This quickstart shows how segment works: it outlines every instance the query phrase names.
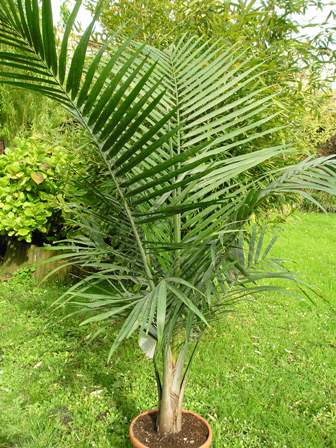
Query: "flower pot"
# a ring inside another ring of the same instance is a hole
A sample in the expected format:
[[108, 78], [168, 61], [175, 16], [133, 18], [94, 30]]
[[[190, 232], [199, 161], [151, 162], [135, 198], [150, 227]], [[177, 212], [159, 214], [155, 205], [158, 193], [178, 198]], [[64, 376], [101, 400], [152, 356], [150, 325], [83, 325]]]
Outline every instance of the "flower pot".
[[[146, 439], [144, 432], [139, 436], [139, 431], [144, 420], [147, 420], [147, 425], [150, 417], [152, 423], [152, 429], [154, 434], [156, 418], [158, 413], [157, 409], [151, 411], [147, 411], [134, 418], [130, 426], [129, 435], [133, 448], [152, 448], [165, 447], [164, 438], [162, 443], [157, 441], [145, 443], [147, 442], [142, 439]], [[206, 439], [199, 443], [195, 440], [191, 440], [191, 443], [184, 445], [173, 445], [177, 448], [184, 446], [189, 446], [195, 448], [207, 448], [211, 447], [212, 439], [212, 431], [210, 426], [204, 418], [190, 411], [183, 411], [183, 419], [187, 419], [190, 422], [194, 421], [198, 428], [202, 427]], [[179, 437], [184, 440], [188, 439], [184, 433], [184, 427]], [[171, 446], [172, 441], [169, 441], [166, 446]], [[185, 426], [190, 428], [190, 423]]]

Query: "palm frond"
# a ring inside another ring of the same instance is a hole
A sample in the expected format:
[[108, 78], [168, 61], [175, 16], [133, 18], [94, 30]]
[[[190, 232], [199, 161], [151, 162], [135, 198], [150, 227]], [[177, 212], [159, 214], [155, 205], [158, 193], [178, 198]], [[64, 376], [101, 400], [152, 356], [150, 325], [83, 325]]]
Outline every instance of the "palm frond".
[[296, 193], [301, 195], [313, 202], [316, 202], [312, 196], [309, 193], [313, 191], [321, 191], [332, 195], [336, 195], [336, 157], [333, 155], [327, 156], [315, 158], [311, 157], [306, 159], [295, 165], [284, 168], [276, 180], [270, 183], [264, 190], [260, 192], [260, 200], [269, 194], [290, 193]]

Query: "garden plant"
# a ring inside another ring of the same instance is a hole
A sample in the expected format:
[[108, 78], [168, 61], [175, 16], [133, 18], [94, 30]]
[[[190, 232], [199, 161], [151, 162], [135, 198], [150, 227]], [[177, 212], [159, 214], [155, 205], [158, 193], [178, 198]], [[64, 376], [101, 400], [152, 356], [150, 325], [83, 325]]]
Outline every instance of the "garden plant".
[[[91, 151], [90, 145], [82, 130], [62, 107], [48, 99], [41, 102], [41, 96], [33, 92], [15, 88], [9, 85], [0, 85], [0, 140], [4, 141], [5, 150], [0, 159], [0, 213], [1, 217], [0, 234], [10, 258], [15, 258], [14, 247], [19, 250], [26, 246], [25, 242], [40, 246], [46, 243], [64, 238], [71, 225], [68, 204], [76, 198], [86, 194], [85, 183], [82, 188], [78, 182], [87, 175], [86, 170], [99, 169], [90, 155]], [[83, 158], [83, 151], [87, 154]]]
[[0, 159], [0, 234], [6, 236], [31, 243], [37, 243], [46, 241], [48, 237], [61, 238], [62, 221], [61, 209], [63, 204], [67, 181], [71, 174], [68, 168], [71, 162], [69, 154], [65, 152], [64, 148], [57, 146], [50, 147], [34, 138], [19, 138], [14, 141], [15, 147], [8, 147]]
[[[58, 43], [55, 34], [50, 0], [25, 0], [3, 0], [0, 5], [0, 83], [35, 91], [61, 104], [85, 129], [100, 156], [108, 182], [103, 191], [95, 192], [100, 201], [106, 205], [104, 214], [99, 216], [99, 210], [87, 210], [82, 236], [67, 241], [64, 258], [85, 268], [88, 274], [79, 282], [70, 288], [60, 302], [69, 301], [90, 314], [85, 323], [119, 324], [120, 329], [110, 351], [110, 359], [122, 342], [138, 332], [140, 347], [153, 362], [158, 393], [158, 413], [143, 415], [132, 423], [130, 432], [134, 447], [211, 446], [211, 430], [200, 418], [183, 411], [183, 400], [189, 372], [202, 335], [214, 320], [223, 318], [235, 302], [275, 289], [272, 279], [294, 280], [299, 288], [301, 283], [285, 267], [282, 261], [269, 257], [273, 241], [266, 242], [265, 231], [251, 222], [270, 205], [277, 194], [294, 193], [314, 201], [310, 191], [316, 190], [336, 195], [336, 160], [334, 156], [310, 158], [285, 166], [287, 160], [293, 160], [295, 150], [288, 145], [274, 145], [271, 135], [279, 129], [273, 125], [277, 112], [274, 92], [257, 82], [263, 70], [262, 64], [251, 65], [248, 53], [242, 54], [239, 47], [215, 44], [197, 37], [185, 36], [165, 49], [158, 49], [115, 36], [98, 48], [90, 46], [90, 37], [99, 13], [75, 45], [76, 36], [72, 32], [81, 2], [77, 1], [67, 23], [62, 40]], [[94, 228], [99, 219], [109, 224], [101, 229]]]

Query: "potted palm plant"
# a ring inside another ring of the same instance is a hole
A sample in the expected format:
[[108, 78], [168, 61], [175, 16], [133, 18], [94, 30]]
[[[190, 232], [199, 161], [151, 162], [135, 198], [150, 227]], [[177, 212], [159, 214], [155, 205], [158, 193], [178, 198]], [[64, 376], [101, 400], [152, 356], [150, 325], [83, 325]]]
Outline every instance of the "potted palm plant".
[[[115, 37], [97, 49], [88, 45], [98, 14], [78, 41], [74, 42], [72, 30], [82, 1], [77, 1], [59, 44], [55, 36], [50, 0], [25, 0], [2, 0], [0, 7], [0, 82], [40, 93], [63, 105], [87, 131], [101, 158], [110, 181], [109, 188], [96, 194], [101, 202], [97, 210], [84, 210], [86, 233], [64, 245], [65, 258], [86, 267], [89, 274], [69, 289], [61, 301], [74, 301], [91, 315], [83, 323], [117, 320], [122, 324], [110, 352], [110, 358], [124, 340], [138, 332], [140, 346], [153, 363], [158, 394], [158, 409], [140, 415], [130, 425], [130, 438], [134, 447], [210, 447], [212, 438], [211, 429], [204, 419], [183, 409], [183, 400], [189, 372], [202, 335], [214, 318], [223, 315], [232, 304], [247, 297], [277, 288], [273, 285], [258, 281], [266, 279], [296, 280], [279, 261], [269, 256], [271, 244], [264, 244], [264, 231], [248, 223], [251, 216], [272, 202], [266, 199], [288, 192], [300, 193], [309, 198], [311, 189], [336, 194], [336, 160], [332, 156], [302, 160], [298, 164], [285, 166], [292, 149], [286, 146], [274, 144], [271, 136], [278, 130], [274, 126], [274, 93], [257, 84], [261, 67], [248, 64], [237, 48], [226, 48], [194, 37], [182, 39], [164, 51], [133, 43], [131, 38], [121, 42]], [[95, 230], [99, 219], [106, 224]], [[273, 163], [281, 159], [283, 167]]]

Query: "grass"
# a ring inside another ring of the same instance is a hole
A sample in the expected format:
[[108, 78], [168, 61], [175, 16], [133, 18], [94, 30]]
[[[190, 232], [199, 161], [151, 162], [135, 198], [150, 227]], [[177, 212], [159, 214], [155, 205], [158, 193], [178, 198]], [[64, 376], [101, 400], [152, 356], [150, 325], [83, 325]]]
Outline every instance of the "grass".
[[[186, 399], [186, 407], [200, 413], [209, 419], [215, 432], [214, 448], [232, 447], [284, 447], [301, 448], [336, 447], [336, 317], [331, 305], [335, 303], [336, 284], [334, 274], [336, 263], [336, 215], [298, 214], [285, 225], [277, 249], [277, 255], [295, 260], [294, 267], [329, 300], [329, 304], [321, 300], [315, 305], [301, 298], [271, 296], [258, 302], [239, 305], [234, 313], [214, 328], [205, 338], [192, 373]], [[91, 343], [86, 339], [87, 330], [77, 326], [78, 321], [60, 323], [55, 317], [51, 319], [48, 306], [60, 293], [61, 287], [41, 288], [19, 277], [0, 286], [0, 448], [7, 448], [123, 448], [128, 447], [127, 432], [130, 419], [140, 411], [155, 406], [155, 391], [150, 364], [146, 362], [132, 340], [117, 353], [110, 365], [106, 365], [108, 342], [101, 339]]]

